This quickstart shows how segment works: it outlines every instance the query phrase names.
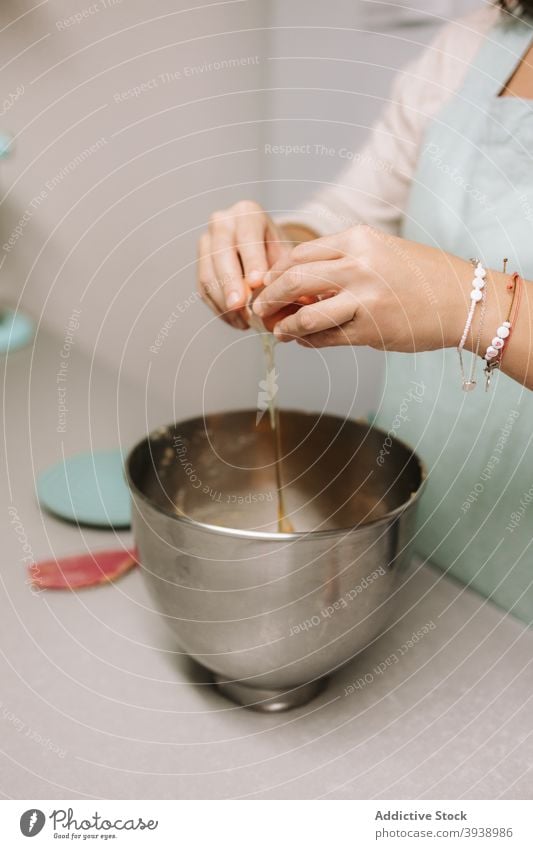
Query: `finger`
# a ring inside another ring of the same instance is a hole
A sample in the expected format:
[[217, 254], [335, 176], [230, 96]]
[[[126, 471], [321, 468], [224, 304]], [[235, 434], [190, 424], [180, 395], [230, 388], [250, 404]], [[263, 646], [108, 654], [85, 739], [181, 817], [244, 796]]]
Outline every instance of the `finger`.
[[292, 266], [313, 262], [335, 260], [345, 255], [341, 248], [336, 237], [325, 237], [319, 239], [309, 240], [293, 247], [289, 254], [281, 257], [270, 270], [265, 277], [265, 285], [269, 286], [283, 274]]
[[240, 314], [226, 311], [224, 295], [222, 288], [216, 277], [209, 248], [210, 242], [208, 235], [204, 234], [199, 241], [198, 248], [198, 288], [203, 301], [218, 315], [231, 326], [241, 329], [247, 329], [248, 325]]
[[236, 240], [245, 278], [252, 288], [261, 285], [269, 266], [265, 241], [266, 235], [264, 211], [254, 213], [250, 212], [237, 218], [236, 225]]
[[217, 283], [210, 253], [210, 240], [208, 234], [203, 234], [198, 241], [197, 264], [198, 286], [201, 297], [212, 305], [216, 312], [222, 312], [224, 308], [223, 292]]
[[263, 318], [275, 312], [285, 305], [289, 304], [304, 296], [318, 296], [332, 291], [337, 292], [341, 287], [339, 280], [343, 275], [337, 259], [333, 261], [316, 262], [292, 266], [274, 282], [266, 287], [255, 300], [253, 308], [255, 313]]
[[225, 309], [230, 310], [241, 309], [247, 301], [247, 289], [244, 279], [235, 241], [235, 235], [231, 224], [226, 217], [221, 214], [215, 214], [210, 218], [209, 233], [210, 239], [211, 257], [216, 278], [221, 284], [223, 290]]
[[353, 339], [353, 333], [348, 332], [349, 322], [346, 326], [342, 326], [338, 328], [321, 331], [295, 340], [300, 346], [311, 348], [317, 348], [352, 345], [356, 344]]
[[207, 293], [203, 297], [204, 302], [208, 305], [217, 316], [231, 326], [237, 329], [247, 330], [249, 329], [249, 325], [240, 312], [221, 312], [217, 306]]
[[[280, 242], [272, 241], [267, 243], [267, 255], [270, 269], [281, 261], [286, 261], [292, 249], [292, 244]], [[268, 271], [266, 276], [268, 278]], [[265, 279], [263, 278], [263, 284]]]
[[289, 239], [285, 239], [283, 235], [273, 223], [269, 221], [266, 231], [266, 245], [268, 265], [269, 269], [281, 260], [287, 257], [292, 249], [294, 248], [294, 244]]
[[343, 292], [325, 301], [320, 301], [312, 305], [302, 307], [294, 314], [285, 318], [276, 324], [274, 331], [275, 336], [281, 341], [289, 341], [296, 338], [307, 336], [331, 329], [336, 329], [348, 322], [353, 320], [356, 314], [358, 304], [354, 296], [348, 292]]

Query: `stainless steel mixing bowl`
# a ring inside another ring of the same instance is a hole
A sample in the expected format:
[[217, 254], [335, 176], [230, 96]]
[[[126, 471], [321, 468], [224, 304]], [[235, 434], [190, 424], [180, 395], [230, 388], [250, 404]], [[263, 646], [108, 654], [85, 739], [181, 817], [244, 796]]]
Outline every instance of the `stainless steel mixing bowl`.
[[198, 417], [156, 431], [132, 450], [126, 466], [133, 502], [133, 527], [143, 573], [156, 604], [187, 653], [214, 673], [214, 680], [226, 695], [241, 704], [263, 710], [283, 710], [306, 702], [322, 688], [325, 678], [365, 648], [387, 624], [404, 565], [408, 562], [416, 507], [424, 476], [420, 460], [406, 445], [365, 424], [332, 416], [290, 411], [281, 412], [282, 464], [286, 508], [296, 532], [278, 535], [274, 451], [268, 415], [256, 425], [256, 409]]

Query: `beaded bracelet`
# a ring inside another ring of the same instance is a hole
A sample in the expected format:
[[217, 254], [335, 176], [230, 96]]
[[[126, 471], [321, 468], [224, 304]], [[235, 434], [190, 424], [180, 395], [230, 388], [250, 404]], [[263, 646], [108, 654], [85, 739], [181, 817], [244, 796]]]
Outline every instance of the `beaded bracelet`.
[[[474, 276], [472, 282], [472, 289], [470, 295], [471, 303], [462, 336], [457, 347], [462, 379], [462, 387], [463, 391], [470, 391], [474, 389], [476, 385], [475, 374], [477, 355], [479, 348], [482, 325], [485, 310], [486, 300], [484, 289], [485, 285], [486, 271], [479, 260], [472, 259], [471, 262], [474, 267]], [[480, 300], [482, 303], [482, 311], [480, 324], [477, 339], [477, 345], [469, 379], [466, 378], [463, 361], [463, 351], [468, 335], [470, 331], [476, 307]]]
[[[512, 283], [508, 284], [508, 288], [512, 290], [512, 297], [506, 320], [499, 326], [490, 344], [487, 348], [484, 357], [486, 364], [484, 369], [486, 376], [486, 391], [489, 389], [492, 372], [501, 367], [505, 348], [509, 341], [513, 326], [516, 320], [520, 303], [522, 280], [519, 274], [515, 272], [512, 276]], [[516, 308], [513, 314], [513, 308], [516, 302]]]

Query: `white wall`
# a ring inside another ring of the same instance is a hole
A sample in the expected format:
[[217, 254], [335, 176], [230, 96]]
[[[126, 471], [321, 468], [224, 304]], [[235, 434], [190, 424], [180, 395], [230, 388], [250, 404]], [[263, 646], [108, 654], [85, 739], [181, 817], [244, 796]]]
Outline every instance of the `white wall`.
[[[16, 151], [1, 167], [0, 246], [13, 242], [1, 255], [1, 295], [15, 301], [21, 293], [23, 306], [62, 335], [73, 308], [82, 309], [76, 343], [117, 366], [168, 399], [169, 417], [196, 413], [201, 409], [255, 404], [259, 361], [257, 341], [214, 321], [195, 297], [195, 243], [210, 211], [248, 195], [265, 201], [274, 209], [295, 208], [316, 180], [332, 179], [342, 165], [335, 157], [279, 159], [264, 156], [264, 141], [318, 141], [330, 146], [359, 145], [382, 105], [394, 71], [422, 47], [436, 21], [429, 14], [448, 15], [479, 3], [438, 0], [383, 3], [358, 0], [269, 0], [242, 0], [205, 4], [192, 0], [74, 0], [51, 0], [34, 6], [32, 0], [3, 0], [0, 11], [3, 94], [23, 92], [0, 116], [0, 127], [16, 134]], [[358, 384], [357, 402], [361, 411], [372, 406], [380, 363], [367, 352], [335, 351], [312, 355], [293, 346], [281, 353], [283, 402], [301, 406], [348, 410]], [[173, 310], [178, 316], [157, 355], [149, 350]], [[199, 67], [236, 58], [246, 63], [237, 68]], [[136, 96], [122, 94], [135, 87], [145, 89]]]
[[[262, 93], [263, 59], [260, 2], [220, 2], [120, 0], [51, 0], [43, 4], [3, 0], [0, 12], [0, 31], [3, 89], [7, 94], [24, 85], [24, 93], [3, 116], [0, 125], [16, 134], [16, 153], [2, 165], [1, 245], [5, 244], [26, 210], [28, 221], [15, 245], [5, 255], [1, 290], [12, 298], [21, 291], [24, 307], [62, 334], [73, 308], [82, 309], [76, 343], [100, 355], [144, 382], [149, 374], [150, 387], [168, 395], [170, 414], [174, 391], [178, 416], [200, 411], [207, 372], [209, 408], [255, 403], [256, 369], [243, 367], [243, 343], [235, 346], [235, 334], [219, 321], [209, 323], [211, 313], [195, 299], [195, 244], [210, 211], [254, 192], [260, 171], [256, 123], [263, 111]], [[45, 184], [99, 139], [102, 145], [48, 191]], [[159, 354], [148, 351], [163, 324], [176, 308], [178, 318]], [[191, 68], [230, 59], [249, 60], [240, 67], [187, 72]], [[85, 9], [86, 16], [66, 29], [63, 20]], [[141, 95], [120, 99], [121, 92], [146, 84]], [[178, 360], [191, 342], [175, 388]], [[232, 346], [211, 373], [215, 356], [227, 346]], [[181, 77], [162, 80], [159, 75], [179, 73]]]

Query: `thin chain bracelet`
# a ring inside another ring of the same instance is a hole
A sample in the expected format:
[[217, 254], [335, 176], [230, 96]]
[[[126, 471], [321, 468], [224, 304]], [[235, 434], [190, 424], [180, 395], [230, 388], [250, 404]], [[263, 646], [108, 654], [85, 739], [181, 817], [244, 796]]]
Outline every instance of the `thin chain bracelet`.
[[[480, 261], [475, 259], [470, 259], [474, 269], [474, 276], [472, 282], [472, 289], [470, 295], [471, 303], [462, 336], [457, 347], [459, 359], [462, 381], [462, 387], [463, 391], [472, 391], [476, 385], [475, 374], [477, 355], [479, 348], [481, 332], [481, 324], [483, 320], [486, 306], [486, 298], [484, 290], [485, 285], [486, 271]], [[476, 355], [471, 369], [470, 378], [466, 379], [463, 360], [463, 351], [468, 335], [470, 331], [476, 306], [481, 300], [482, 304], [482, 312], [476, 350]]]
[[462, 385], [463, 391], [471, 391], [476, 387], [477, 383], [476, 377], [477, 365], [486, 310], [487, 298], [486, 293], [484, 290], [481, 306], [478, 330], [476, 336], [476, 344], [474, 349], [469, 379], [466, 378], [463, 361], [463, 350], [458, 348], [459, 357], [462, 380]]
[[470, 377], [470, 381], [473, 389], [476, 385], [476, 375], [478, 359], [480, 353], [481, 339], [484, 325], [487, 303], [487, 290], [483, 289], [483, 298], [481, 304], [480, 318], [476, 338], [476, 342]]

